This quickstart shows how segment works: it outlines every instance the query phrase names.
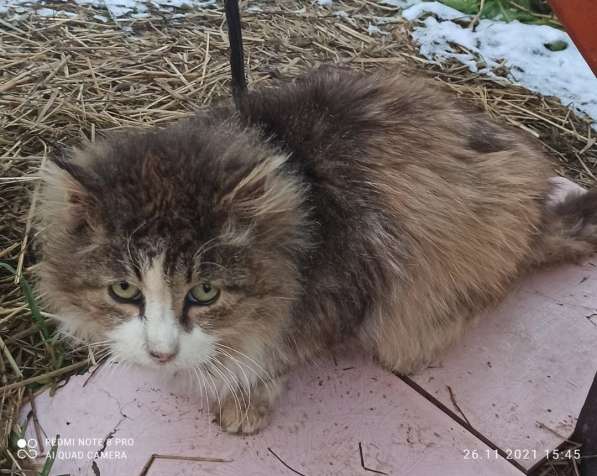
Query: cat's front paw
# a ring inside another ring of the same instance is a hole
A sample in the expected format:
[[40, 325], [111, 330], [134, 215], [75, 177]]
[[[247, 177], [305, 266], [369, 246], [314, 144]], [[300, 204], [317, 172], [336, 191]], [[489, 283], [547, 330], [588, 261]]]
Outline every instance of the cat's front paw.
[[251, 402], [248, 406], [242, 407], [242, 401], [240, 407], [233, 397], [229, 396], [222, 402], [221, 409], [215, 409], [215, 421], [221, 426], [224, 431], [234, 434], [249, 435], [257, 433], [269, 424], [271, 415], [271, 406], [266, 402]]
[[265, 428], [270, 422], [274, 405], [283, 390], [286, 379], [285, 377], [281, 377], [259, 384], [251, 389], [250, 394], [227, 394], [221, 402], [220, 406], [213, 409], [215, 420], [222, 428], [225, 432], [236, 434], [247, 435], [254, 434]]

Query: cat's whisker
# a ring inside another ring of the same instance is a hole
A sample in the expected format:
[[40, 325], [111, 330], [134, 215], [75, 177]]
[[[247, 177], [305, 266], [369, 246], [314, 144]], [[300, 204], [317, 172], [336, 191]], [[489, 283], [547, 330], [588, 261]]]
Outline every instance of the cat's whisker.
[[[233, 371], [223, 364], [221, 364], [224, 368], [232, 377], [236, 383], [240, 393], [243, 398], [243, 402], [245, 405], [245, 411], [242, 420], [243, 421], [247, 418], [248, 412], [251, 405], [251, 397], [252, 387], [249, 379], [247, 375], [242, 366], [237, 360], [233, 358], [228, 354], [220, 350], [219, 352], [234, 363], [240, 370], [244, 377], [245, 381], [244, 387], [241, 381], [238, 377]], [[244, 396], [246, 392], [247, 398], [246, 402]], [[258, 377], [260, 376], [255, 373]]]
[[251, 403], [251, 387], [246, 374], [242, 368], [243, 367], [239, 367], [243, 373], [245, 378], [247, 381], [247, 385], [243, 385], [241, 381], [235, 373], [222, 362], [219, 362], [223, 369], [229, 374], [231, 379], [238, 391], [242, 399], [245, 410], [241, 421], [244, 421], [247, 417], [248, 413]]
[[213, 388], [214, 394], [216, 398], [218, 403], [219, 413], [219, 419], [221, 422], [222, 416], [222, 405], [217, 386], [210, 371], [211, 362], [211, 358], [205, 365], [206, 365], [206, 374], [209, 379], [210, 385]]
[[112, 341], [99, 341], [101, 342], [84, 343], [80, 345], [76, 346], [69, 346], [69, 350], [73, 352], [75, 352], [85, 348], [98, 348], [107, 347], [111, 345]]
[[137, 260], [135, 260], [131, 251], [131, 243], [134, 236], [134, 235], [147, 223], [143, 222], [138, 226], [137, 226], [127, 238], [126, 244], [127, 254], [130, 259], [130, 263], [133, 264], [137, 263]]
[[111, 359], [111, 355], [109, 351], [103, 353], [95, 359], [96, 367], [97, 368], [96, 372], [98, 373], [102, 371], [107, 364]]
[[90, 348], [88, 350], [88, 354], [94, 358], [96, 360], [102, 358], [102, 357], [111, 353], [111, 347], [104, 347], [100, 348], [94, 348], [96, 349]]
[[219, 368], [217, 364], [219, 363], [216, 359], [212, 359], [212, 367], [218, 374], [225, 386], [229, 391], [232, 396], [237, 410], [239, 415], [243, 414], [242, 413], [242, 408], [236, 390], [232, 384], [224, 374]]
[[96, 365], [100, 365], [109, 357], [111, 353], [109, 349], [107, 349], [98, 353], [97, 355], [93, 354], [93, 358], [95, 362]]
[[190, 385], [193, 385], [193, 381], [192, 377], [193, 375], [196, 377], [197, 381], [197, 386], [198, 386], [201, 393], [201, 396], [202, 404], [205, 405], [204, 390], [204, 386], [202, 381], [204, 378], [201, 372], [201, 374], [200, 375], [201, 370], [195, 367], [190, 368], [192, 369], [188, 369], [188, 374], [191, 382]]
[[249, 371], [253, 373], [256, 377], [266, 388], [270, 389], [270, 383], [265, 381], [259, 373], [254, 369], [245, 363], [240, 361], [225, 351], [221, 349], [217, 349], [217, 351], [233, 362], [236, 366], [237, 365], [243, 374], [246, 381], [246, 389], [250, 396], [252, 385], [250, 380], [244, 370], [245, 368]]
[[225, 349], [234, 352], [250, 362], [254, 365], [263, 373], [263, 377], [269, 380], [273, 380], [273, 376], [260, 364], [255, 359], [244, 353], [234, 348], [221, 343], [222, 342], [216, 342], [215, 345], [216, 348]]
[[297, 302], [298, 300], [298, 298], [283, 296], [268, 296], [268, 299], [281, 300], [291, 302]]
[[212, 407], [210, 401], [210, 391], [209, 393], [207, 378], [206, 379], [207, 370], [202, 363], [197, 369], [201, 376], [201, 383], [202, 383], [206, 398], [206, 406], [204, 406], [204, 411], [207, 422], [208, 434], [211, 435], [212, 427], [211, 423], [213, 422], [211, 417], [212, 413]]
[[196, 372], [198, 372], [201, 377], [201, 383], [205, 392], [206, 403], [206, 407], [204, 407], [204, 412], [206, 415], [208, 426], [209, 431], [211, 431], [210, 418], [211, 411], [209, 391], [208, 391], [206, 382], [205, 373], [202, 368], [202, 366], [196, 367]]
[[[221, 349], [216, 350], [227, 358], [239, 368], [243, 374], [245, 381], [244, 390], [248, 395], [248, 399], [250, 403], [251, 399], [251, 394], [253, 390], [253, 386], [259, 383], [265, 387], [268, 391], [272, 391], [272, 385], [271, 381], [266, 381], [260, 374], [257, 370], [253, 368], [249, 365], [235, 358]], [[257, 378], [253, 384], [245, 371], [245, 369]], [[236, 376], [238, 383], [241, 384], [241, 380]]]
[[[242, 373], [245, 380], [245, 386], [248, 391], [251, 387], [251, 382], [243, 367], [242, 363], [228, 353], [221, 349], [217, 349], [218, 354], [219, 353], [236, 365]], [[259, 374], [255, 371], [249, 367], [246, 367], [255, 374], [255, 376], [259, 378]], [[240, 379], [239, 382], [240, 384]]]
[[112, 356], [109, 362], [107, 373], [107, 378], [111, 378], [115, 371], [120, 368], [124, 369], [126, 365], [123, 365], [123, 361], [121, 356], [118, 354], [112, 354]]
[[[94, 363], [98, 365], [107, 357], [111, 354], [112, 348], [112, 342], [106, 340], [106, 343], [93, 343], [86, 346], [89, 359]], [[77, 349], [73, 349], [74, 351]]]
[[115, 341], [112, 339], [105, 339], [107, 340], [99, 341], [94, 341], [87, 344], [90, 346], [103, 345], [112, 343]]
[[202, 370], [201, 367], [193, 367], [194, 372], [199, 376], [201, 377], [201, 382], [200, 380], [201, 388], [201, 394], [205, 393], [205, 400], [203, 403], [209, 409], [209, 393], [207, 390], [207, 386], [205, 382], [205, 375]]
[[200, 268], [205, 265], [212, 266], [223, 271], [227, 271], [228, 269], [227, 267], [221, 264], [215, 262], [209, 261], [202, 261], [200, 262], [199, 263], [199, 268]]
[[204, 254], [208, 251], [212, 249], [218, 243], [216, 243], [220, 238], [220, 236], [215, 236], [217, 237], [214, 237], [202, 244], [199, 248], [194, 254], [192, 258], [192, 261], [196, 262], [200, 262], [203, 255]]

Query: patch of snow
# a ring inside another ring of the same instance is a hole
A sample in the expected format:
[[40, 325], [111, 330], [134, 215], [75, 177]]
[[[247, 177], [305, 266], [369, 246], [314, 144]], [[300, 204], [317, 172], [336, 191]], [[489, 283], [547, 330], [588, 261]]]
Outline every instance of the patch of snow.
[[124, 4], [126, 2], [118, 2], [106, 1], [105, 3], [108, 10], [113, 18], [117, 18], [125, 16], [133, 12], [133, 8], [129, 7]]
[[381, 0], [381, 3], [384, 4], [402, 8], [406, 8], [418, 3], [422, 0]]
[[333, 16], [341, 17], [342, 18], [346, 18], [349, 16], [347, 12], [343, 10], [339, 10], [332, 13]]
[[401, 23], [402, 19], [398, 16], [394, 16], [386, 17], [373, 16], [372, 20], [375, 25], [383, 25]]
[[35, 11], [39, 16], [50, 17], [56, 17], [60, 16], [73, 17], [77, 14], [69, 11], [60, 10], [56, 10], [51, 8], [37, 8], [39, 9], [35, 9]]
[[381, 34], [382, 35], [388, 35], [389, 33], [380, 29], [379, 27], [369, 22], [367, 31], [369, 35]]
[[332, 0], [317, 0], [317, 3], [321, 6], [330, 6], [332, 4]]
[[[455, 59], [468, 66], [471, 71], [485, 74], [495, 77], [494, 69], [505, 66], [509, 70], [508, 77], [511, 81], [546, 96], [557, 96], [564, 105], [569, 105], [591, 117], [597, 129], [597, 79], [567, 34], [550, 26], [522, 24], [516, 21], [508, 23], [489, 20], [481, 20], [474, 31], [451, 21], [455, 13], [447, 11], [443, 5], [440, 7], [422, 3], [402, 12], [405, 18], [414, 20], [431, 11], [437, 18], [431, 16], [422, 20], [422, 24], [413, 29], [413, 38], [420, 46], [420, 53], [428, 59], [435, 60]], [[546, 46], [557, 42], [563, 42], [566, 46], [562, 51], [552, 51]]]
[[412, 22], [414, 20], [419, 18], [426, 13], [432, 13], [445, 20], [452, 20], [460, 18], [467, 18], [470, 16], [438, 2], [420, 2], [422, 3], [417, 3], [402, 12], [402, 16], [407, 20]]
[[[111, 17], [115, 19], [126, 17], [142, 18], [148, 11], [147, 5], [151, 2], [158, 10], [171, 13], [174, 8], [180, 8], [187, 7], [200, 9], [214, 6], [217, 0], [75, 0], [76, 4], [84, 6], [92, 6], [96, 8], [106, 8], [109, 12]], [[32, 0], [0, 0], [0, 13], [5, 13], [9, 11], [9, 8], [16, 12], [25, 7], [29, 10], [35, 10], [39, 15], [46, 16], [70, 15], [61, 10], [59, 5], [52, 5], [53, 8], [42, 8], [36, 9], [30, 5]]]
[[105, 2], [101, 0], [77, 0], [74, 2], [80, 5], [87, 5], [92, 6], [97, 8], [98, 7], [107, 6], [107, 3], [114, 0], [108, 0]]
[[41, 9], [36, 9], [36, 13], [41, 16], [48, 17], [52, 17], [57, 16], [57, 11], [53, 9], [47, 8], [39, 8]]

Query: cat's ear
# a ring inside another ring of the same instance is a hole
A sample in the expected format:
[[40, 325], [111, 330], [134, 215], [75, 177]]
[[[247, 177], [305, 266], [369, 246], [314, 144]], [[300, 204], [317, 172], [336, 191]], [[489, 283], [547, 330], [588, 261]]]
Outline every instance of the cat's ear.
[[165, 187], [167, 187], [168, 177], [176, 173], [178, 171], [172, 169], [171, 163], [170, 165], [167, 160], [161, 159], [159, 155], [149, 152], [144, 155], [141, 166], [140, 177], [141, 182], [147, 184], [149, 188], [153, 187], [157, 190], [164, 191]]
[[302, 201], [300, 198], [301, 192], [295, 180], [283, 172], [283, 168], [287, 160], [287, 156], [279, 155], [274, 155], [260, 162], [238, 179], [222, 198], [220, 203], [229, 210], [235, 211], [251, 217], [282, 214], [290, 209], [294, 208], [298, 202]]
[[232, 242], [250, 242], [247, 236], [259, 236], [262, 244], [269, 246], [284, 246], [292, 244], [295, 248], [305, 246], [305, 234], [300, 231], [305, 228], [307, 221], [305, 202], [306, 198], [305, 187], [299, 179], [286, 169], [287, 156], [275, 155], [261, 161], [253, 168], [236, 180], [234, 186], [224, 195], [219, 204], [229, 219], [228, 227], [232, 230], [238, 230]]
[[[83, 165], [68, 157], [63, 155], [51, 159], [42, 172], [46, 187], [46, 195], [49, 194], [54, 208], [54, 214], [60, 214], [66, 222], [67, 226], [78, 228], [85, 226], [94, 226], [97, 208], [97, 197], [99, 189], [99, 183], [97, 177]], [[75, 151], [74, 154], [80, 154], [80, 151]]]

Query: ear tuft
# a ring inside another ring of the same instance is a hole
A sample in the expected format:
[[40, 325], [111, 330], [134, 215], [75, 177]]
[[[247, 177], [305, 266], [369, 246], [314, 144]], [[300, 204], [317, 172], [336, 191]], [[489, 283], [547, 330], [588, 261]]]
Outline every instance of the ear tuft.
[[[97, 193], [99, 189], [99, 181], [97, 176], [69, 158], [63, 156], [52, 158], [41, 172], [45, 183], [43, 190], [42, 207], [40, 212], [47, 216], [41, 218], [50, 223], [58, 223], [71, 229], [80, 229], [86, 226], [93, 227], [95, 211], [97, 207]], [[74, 152], [81, 155], [80, 151]]]
[[238, 181], [232, 189], [222, 197], [221, 204], [229, 208], [248, 212], [253, 216], [273, 214], [284, 212], [291, 203], [295, 203], [299, 194], [296, 183], [284, 176], [284, 172], [281, 170], [287, 160], [287, 156], [277, 155], [269, 157], [258, 164], [247, 174]]
[[[55, 157], [50, 160], [60, 169], [70, 176], [71, 179], [78, 183], [81, 187], [89, 192], [93, 192], [97, 190], [99, 185], [97, 177], [93, 173], [76, 163], [76, 161], [64, 155], [60, 157]], [[81, 150], [74, 149], [74, 156], [80, 156], [83, 154]]]
[[262, 243], [271, 243], [271, 246], [279, 246], [296, 248], [303, 248], [308, 245], [305, 233], [309, 225], [308, 211], [305, 204], [306, 196], [306, 186], [291, 171], [284, 169], [288, 157], [283, 155], [273, 155], [261, 161], [232, 186], [230, 191], [226, 193], [219, 202], [219, 206], [226, 212], [233, 224], [246, 232], [246, 239], [235, 241], [249, 243], [252, 236], [259, 236]]

